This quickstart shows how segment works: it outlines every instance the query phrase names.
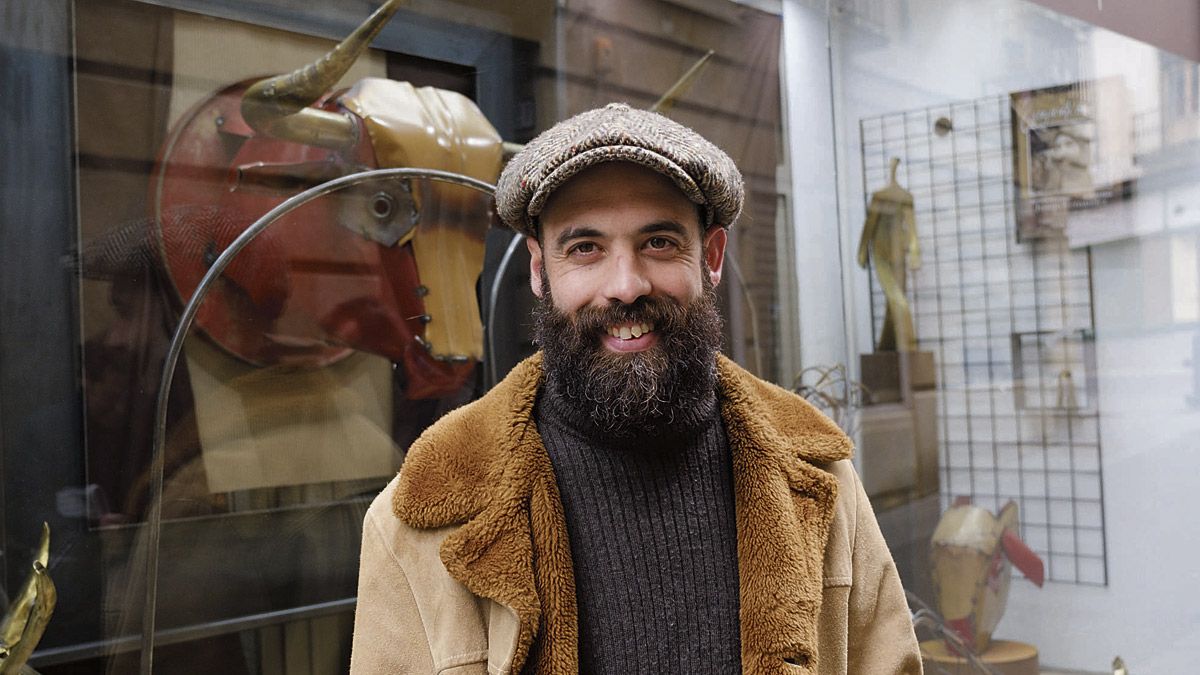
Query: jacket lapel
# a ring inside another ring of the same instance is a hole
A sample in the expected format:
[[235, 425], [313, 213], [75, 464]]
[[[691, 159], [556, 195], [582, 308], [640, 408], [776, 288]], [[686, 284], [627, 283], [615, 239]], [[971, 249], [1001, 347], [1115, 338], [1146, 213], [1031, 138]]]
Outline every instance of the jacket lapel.
[[757, 380], [723, 357], [718, 364], [722, 391], [722, 410], [733, 457], [741, 604], [742, 672], [751, 674], [794, 673], [789, 664], [805, 666], [813, 673], [817, 670], [818, 625], [823, 588], [823, 560], [837, 495], [837, 479], [817, 465], [850, 457], [851, 443], [837, 427], [791, 393]]
[[535, 356], [518, 365], [508, 377], [474, 405], [454, 411], [414, 443], [403, 467], [393, 509], [402, 520], [415, 527], [461, 526], [445, 538], [439, 553], [448, 573], [474, 594], [513, 609], [518, 617], [518, 637], [510, 672], [517, 673], [529, 659], [538, 673], [565, 674], [578, 672], [576, 599], [572, 566], [564, 516], [551, 465], [533, 421], [533, 409], [541, 380], [541, 357]]

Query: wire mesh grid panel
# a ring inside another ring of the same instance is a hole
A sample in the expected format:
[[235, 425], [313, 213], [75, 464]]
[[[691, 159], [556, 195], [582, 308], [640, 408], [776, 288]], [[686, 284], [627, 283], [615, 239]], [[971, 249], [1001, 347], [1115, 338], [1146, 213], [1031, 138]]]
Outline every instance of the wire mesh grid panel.
[[[1071, 249], [1061, 237], [1017, 242], [1013, 201], [1011, 116], [1008, 97], [996, 97], [862, 119], [860, 125], [865, 198], [887, 184], [890, 159], [900, 158], [897, 181], [913, 194], [921, 265], [908, 273], [907, 287], [919, 350], [933, 352], [937, 366], [940, 425], [939, 449], [943, 507], [956, 497], [969, 496], [974, 504], [996, 511], [1011, 499], [1018, 504], [1023, 540], [1044, 558], [1048, 580], [1091, 585], [1107, 584], [1106, 556], [1089, 251]], [[871, 309], [874, 339], [882, 329], [886, 299], [872, 273]]]

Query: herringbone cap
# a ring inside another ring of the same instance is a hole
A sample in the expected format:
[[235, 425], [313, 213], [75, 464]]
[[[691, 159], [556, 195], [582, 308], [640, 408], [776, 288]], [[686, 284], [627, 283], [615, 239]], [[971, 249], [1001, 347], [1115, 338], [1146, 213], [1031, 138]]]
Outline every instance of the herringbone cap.
[[536, 220], [551, 194], [570, 178], [587, 168], [604, 162], [625, 161], [645, 166], [667, 175], [693, 203], [704, 206], [706, 227], [714, 225], [730, 227], [741, 213], [744, 197], [743, 179], [732, 159], [723, 151], [691, 129], [658, 114], [618, 103], [582, 113], [561, 122], [533, 139], [505, 167], [497, 183], [496, 198], [499, 215], [506, 227], [536, 238]]

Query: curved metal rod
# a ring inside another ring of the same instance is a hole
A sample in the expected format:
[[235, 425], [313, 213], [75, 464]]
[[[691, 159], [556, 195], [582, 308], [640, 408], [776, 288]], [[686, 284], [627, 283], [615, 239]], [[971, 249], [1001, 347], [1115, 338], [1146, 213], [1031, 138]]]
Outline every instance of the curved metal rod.
[[262, 216], [238, 236], [217, 258], [202, 279], [184, 308], [167, 352], [157, 395], [150, 482], [149, 538], [147, 543], [146, 578], [142, 623], [142, 647], [140, 673], [150, 675], [152, 667], [153, 644], [157, 590], [158, 562], [161, 526], [161, 503], [165, 466], [164, 452], [168, 396], [184, 341], [194, 322], [200, 305], [210, 288], [238, 254], [275, 220], [294, 209], [315, 199], [347, 187], [382, 178], [422, 178], [464, 186], [494, 195], [495, 187], [489, 183], [467, 176], [439, 170], [411, 168], [385, 168], [350, 174], [313, 187], [289, 198]]
[[488, 363], [488, 369], [491, 380], [487, 386], [494, 386], [499, 380], [495, 355], [495, 310], [498, 300], [500, 286], [511, 260], [519, 245], [525, 238], [524, 234], [516, 233], [510, 242], [497, 268], [489, 294], [488, 317], [488, 352], [486, 356]]
[[[921, 627], [928, 628], [936, 636], [946, 641], [956, 655], [966, 660], [971, 667], [984, 675], [998, 675], [995, 670], [985, 663], [963, 639], [958, 633], [948, 628], [941, 616], [915, 594], [911, 591], [905, 590], [906, 596], [909, 606], [914, 605], [919, 608], [911, 616], [914, 631]], [[946, 670], [939, 667], [941, 673]]]

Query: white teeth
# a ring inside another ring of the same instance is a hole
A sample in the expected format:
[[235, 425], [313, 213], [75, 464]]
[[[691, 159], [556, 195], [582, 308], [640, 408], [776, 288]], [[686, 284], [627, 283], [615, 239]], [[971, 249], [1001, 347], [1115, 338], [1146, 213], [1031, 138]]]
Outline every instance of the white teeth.
[[652, 331], [654, 327], [650, 324], [642, 323], [630, 326], [616, 327], [610, 327], [607, 332], [612, 336], [619, 339], [626, 340], [640, 337]]

